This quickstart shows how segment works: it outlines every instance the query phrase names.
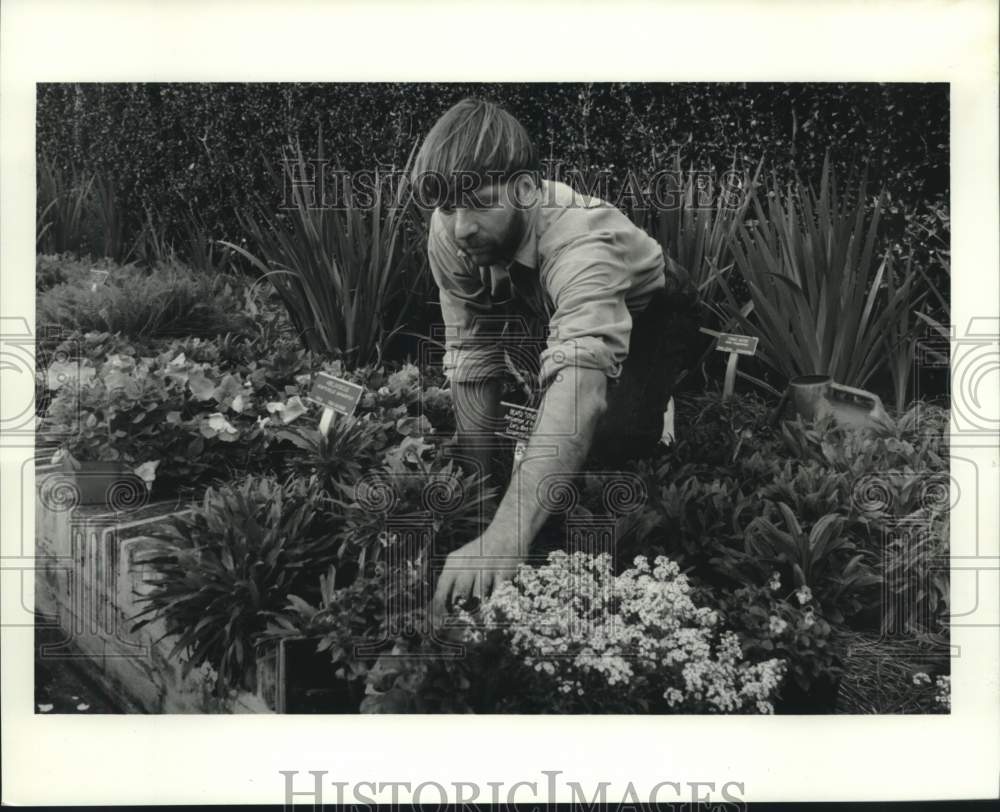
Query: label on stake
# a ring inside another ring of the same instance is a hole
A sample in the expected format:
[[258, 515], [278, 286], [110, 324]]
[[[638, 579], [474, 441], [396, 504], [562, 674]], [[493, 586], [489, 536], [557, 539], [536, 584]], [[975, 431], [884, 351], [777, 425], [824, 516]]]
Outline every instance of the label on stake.
[[319, 425], [319, 431], [324, 436], [328, 436], [337, 412], [345, 416], [352, 416], [364, 392], [364, 387], [328, 373], [318, 373], [309, 398], [315, 402], [320, 403], [324, 408]]
[[364, 387], [328, 373], [318, 373], [311, 392], [309, 398], [328, 409], [346, 416], [353, 414], [364, 392]]
[[518, 441], [519, 444], [527, 442], [531, 437], [539, 409], [501, 401], [501, 405], [506, 408], [505, 419], [506, 423], [505, 428], [501, 433], [497, 431], [495, 435]]
[[743, 355], [755, 355], [759, 341], [759, 337], [735, 334], [719, 333], [717, 336], [716, 350]]

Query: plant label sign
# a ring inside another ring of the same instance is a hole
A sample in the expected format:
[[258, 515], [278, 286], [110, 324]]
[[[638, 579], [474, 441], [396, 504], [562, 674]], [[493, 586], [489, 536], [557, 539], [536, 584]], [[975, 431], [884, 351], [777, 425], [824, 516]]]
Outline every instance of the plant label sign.
[[538, 409], [502, 401], [501, 405], [505, 408], [505, 430], [496, 434], [503, 437], [526, 443], [531, 437], [537, 417]]
[[755, 336], [750, 336], [735, 334], [720, 333], [717, 337], [716, 349], [720, 351], [752, 356], [756, 354], [759, 338]]
[[716, 337], [716, 349], [729, 353], [723, 388], [723, 400], [728, 400], [732, 395], [734, 391], [738, 359], [740, 355], [755, 355], [759, 339], [755, 336], [749, 336], [736, 334], [718, 333]]
[[345, 416], [352, 416], [364, 392], [364, 387], [328, 373], [318, 373], [309, 398], [325, 407], [319, 427], [324, 436], [328, 433], [335, 414], [339, 413]]
[[538, 409], [516, 404], [500, 401], [505, 410], [505, 429], [501, 432], [497, 432], [498, 436], [515, 440], [514, 457], [514, 464], [515, 468], [524, 456], [528, 442], [532, 435], [537, 418]]

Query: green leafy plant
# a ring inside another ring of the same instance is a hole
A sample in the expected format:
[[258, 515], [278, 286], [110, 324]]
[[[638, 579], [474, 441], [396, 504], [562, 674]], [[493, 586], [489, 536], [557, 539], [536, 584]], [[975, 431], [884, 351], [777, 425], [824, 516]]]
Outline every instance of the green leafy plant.
[[97, 367], [74, 361], [55, 363], [44, 373], [55, 393], [42, 422], [40, 435], [56, 438], [72, 457], [80, 461], [116, 461], [132, 466], [157, 462], [156, 481], [192, 487], [236, 469], [248, 470], [263, 460], [259, 447], [268, 440], [259, 422], [253, 393], [238, 376], [204, 364], [197, 364], [169, 351], [155, 358], [140, 358], [130, 355], [113, 355]]
[[[339, 574], [336, 566], [320, 578], [319, 599], [315, 606], [298, 595], [289, 595], [287, 606], [271, 614], [261, 641], [304, 637], [315, 641], [317, 653], [327, 653], [331, 661], [331, 677], [343, 681], [356, 700], [355, 708], [363, 708], [366, 683], [373, 668], [378, 673], [385, 670], [385, 660], [380, 658], [391, 648], [396, 634], [403, 629], [414, 630], [427, 628], [426, 597], [430, 594], [425, 563], [408, 561], [390, 568], [381, 562], [366, 565], [348, 583], [338, 586]], [[398, 666], [402, 662], [394, 656]]]
[[803, 463], [796, 461], [786, 460], [783, 466], [777, 468], [772, 479], [757, 492], [762, 498], [788, 505], [797, 517], [808, 522], [815, 522], [824, 516], [836, 511], [838, 507], [850, 501], [850, 489], [845, 475], [814, 461]]
[[739, 525], [743, 499], [733, 478], [717, 476], [713, 479], [702, 479], [687, 469], [659, 482], [654, 474], [646, 486], [647, 502], [632, 521], [627, 523], [628, 532], [624, 533], [619, 545], [621, 559], [628, 559], [637, 555], [666, 555], [688, 567], [693, 567], [706, 578], [725, 571], [709, 564], [713, 556], [725, 555], [728, 547], [734, 546], [741, 537]]
[[132, 258], [137, 248], [144, 244], [148, 236], [147, 232], [148, 220], [143, 222], [137, 237], [130, 239], [134, 226], [129, 220], [125, 204], [115, 177], [105, 171], [95, 173], [91, 198], [88, 202], [102, 239], [102, 255], [119, 263], [126, 263]]
[[[346, 359], [352, 367], [379, 359], [383, 343], [405, 325], [418, 291], [426, 287], [425, 255], [418, 233], [412, 191], [405, 180], [394, 191], [386, 190], [388, 179], [376, 172], [370, 201], [362, 192], [347, 188], [343, 200], [332, 206], [309, 200], [294, 179], [308, 176], [308, 165], [299, 150], [294, 160], [287, 160], [285, 170], [293, 183], [295, 209], [281, 216], [270, 216], [261, 211], [240, 218], [253, 250], [228, 242], [222, 243], [249, 261], [277, 289], [307, 349]], [[401, 172], [406, 178], [413, 153]]]
[[276, 430], [275, 438], [280, 441], [286, 441], [295, 447], [299, 452], [290, 457], [289, 462], [292, 469], [304, 474], [315, 474], [333, 492], [357, 482], [368, 471], [378, 463], [381, 455], [389, 443], [385, 426], [377, 420], [340, 417], [334, 421], [329, 434], [324, 435], [319, 430], [302, 426], [291, 426]]
[[928, 318], [922, 311], [924, 299], [929, 291], [916, 292], [916, 283], [919, 278], [912, 266], [912, 255], [908, 259], [901, 281], [896, 279], [890, 255], [885, 277], [887, 294], [890, 301], [895, 299], [898, 291], [909, 301], [909, 305], [896, 308], [895, 317], [886, 320], [885, 325], [887, 332], [885, 339], [886, 359], [885, 364], [890, 374], [893, 389], [895, 412], [900, 414], [911, 400], [911, 380], [917, 358], [917, 348], [921, 337], [918, 327], [921, 318]]
[[147, 580], [153, 590], [140, 599], [145, 605], [135, 619], [136, 630], [158, 619], [164, 622], [167, 634], [177, 636], [170, 656], [184, 655], [184, 674], [206, 662], [218, 671], [220, 687], [251, 687], [253, 680], [254, 644], [267, 625], [269, 614], [284, 608], [290, 594], [307, 594], [335, 559], [331, 537], [334, 523], [320, 485], [313, 480], [291, 480], [282, 484], [273, 479], [249, 477], [243, 481], [207, 491], [202, 503], [184, 514], [169, 518], [162, 527], [151, 532], [155, 548], [141, 560], [156, 573]]
[[787, 676], [779, 693], [788, 695], [790, 682], [801, 692], [808, 692], [819, 685], [837, 681], [844, 672], [845, 651], [835, 627], [818, 611], [812, 596], [797, 590], [797, 594], [785, 594], [779, 579], [773, 575], [768, 585], [749, 585], [731, 592], [714, 592], [705, 596], [724, 616], [726, 625], [739, 634], [745, 656], [752, 661], [767, 657], [777, 657], [787, 664]]
[[884, 192], [876, 199], [870, 215], [867, 210], [865, 175], [858, 180], [856, 193], [841, 197], [830, 162], [825, 163], [818, 193], [800, 181], [784, 190], [775, 180], [763, 199], [760, 190], [754, 190], [754, 218], [731, 243], [737, 266], [750, 292], [750, 303], [739, 301], [723, 278], [719, 279], [726, 298], [721, 308], [723, 316], [734, 320], [744, 332], [760, 337], [758, 357], [787, 378], [809, 374], [828, 374], [841, 383], [863, 387], [884, 364], [886, 336], [902, 312], [915, 310], [915, 290], [912, 276], [884, 291], [890, 259], [887, 255], [880, 262], [876, 255]]
[[231, 331], [246, 331], [248, 322], [241, 314], [233, 283], [219, 277], [195, 275], [182, 266], [168, 265], [147, 273], [130, 266], [113, 269], [104, 284], [95, 284], [94, 280], [82, 277], [55, 286], [39, 294], [37, 305], [37, 323], [56, 326], [65, 331], [120, 333], [127, 337], [137, 339], [219, 335]]
[[816, 594], [826, 616], [836, 622], [843, 622], [845, 615], [859, 611], [863, 605], [858, 595], [882, 584], [882, 579], [864, 564], [865, 552], [858, 553], [856, 546], [845, 530], [846, 518], [838, 513], [828, 513], [804, 530], [789, 505], [778, 501], [777, 506], [785, 528], [781, 529], [766, 516], [757, 517], [747, 529], [745, 536], [746, 553], [762, 564], [790, 568], [794, 584], [798, 587], [807, 587]]
[[53, 254], [68, 252], [78, 252], [84, 249], [88, 240], [87, 211], [94, 178], [75, 169], [64, 170], [46, 151], [40, 150], [37, 163], [37, 190], [36, 245], [46, 253]]
[[751, 190], [756, 183], [763, 161], [759, 163], [753, 174], [747, 172], [737, 175], [735, 160], [721, 192], [714, 200], [699, 184], [700, 179], [690, 166], [686, 173], [679, 152], [673, 159], [672, 174], [665, 176], [672, 180], [664, 205], [655, 208], [646, 227], [663, 247], [668, 271], [696, 289], [705, 300], [714, 301], [717, 284], [716, 277], [729, 272], [734, 263], [731, 245], [737, 231], [746, 218], [752, 199]]
[[384, 453], [382, 465], [357, 482], [340, 486], [337, 503], [344, 513], [345, 523], [338, 540], [341, 558], [357, 560], [362, 567], [366, 562], [401, 556], [411, 559], [427, 553], [432, 544], [435, 554], [446, 553], [477, 536], [485, 528], [494, 494], [481, 475], [464, 473], [456, 462], [443, 459], [438, 448], [419, 436], [405, 436], [400, 443]]

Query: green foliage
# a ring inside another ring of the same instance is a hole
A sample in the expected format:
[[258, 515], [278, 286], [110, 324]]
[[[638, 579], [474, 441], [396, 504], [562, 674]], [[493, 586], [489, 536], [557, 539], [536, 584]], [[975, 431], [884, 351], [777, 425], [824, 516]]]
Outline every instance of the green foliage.
[[939, 634], [946, 623], [949, 600], [949, 580], [946, 562], [949, 552], [950, 485], [949, 416], [945, 409], [919, 402], [876, 436], [851, 432], [832, 426], [810, 426], [797, 423], [786, 423], [784, 441], [797, 456], [818, 460], [844, 476], [850, 494], [842, 501], [851, 519], [854, 535], [868, 555], [877, 560], [885, 582], [886, 599], [882, 608], [884, 628], [918, 634]]
[[315, 639], [318, 653], [327, 652], [331, 660], [331, 673], [334, 678], [345, 681], [358, 697], [359, 705], [370, 672], [378, 667], [382, 644], [396, 633], [395, 620], [411, 629], [427, 623], [426, 606], [420, 595], [427, 596], [429, 587], [426, 567], [413, 561], [391, 568], [382, 563], [372, 563], [365, 567], [346, 585], [337, 586], [338, 572], [334, 565], [327, 574], [320, 576], [319, 600], [316, 607], [298, 595], [290, 594], [286, 605], [270, 615], [262, 640], [275, 640], [285, 637], [303, 637]]
[[466, 473], [453, 461], [443, 459], [437, 447], [425, 441], [422, 436], [408, 436], [385, 454], [382, 465], [357, 482], [339, 487], [337, 502], [345, 518], [344, 527], [337, 537], [341, 558], [356, 560], [363, 566], [366, 562], [402, 557], [412, 560], [433, 550], [436, 555], [444, 554], [475, 537], [485, 529], [489, 516], [488, 509], [495, 495], [483, 477]]
[[36, 254], [36, 292], [45, 291], [64, 283], [90, 284], [95, 278], [90, 271], [95, 270], [113, 272], [116, 267], [114, 263], [104, 259], [96, 260], [87, 257], [79, 258], [69, 253], [61, 254]]
[[77, 170], [67, 170], [58, 165], [45, 151], [40, 150], [38, 155], [37, 178], [36, 246], [46, 254], [83, 251], [87, 244], [87, 228], [86, 217], [93, 179]]
[[805, 530], [785, 502], [778, 502], [777, 507], [782, 519], [784, 530], [764, 516], [756, 518], [747, 529], [745, 537], [745, 550], [759, 565], [790, 568], [795, 587], [808, 587], [816, 594], [825, 614], [834, 622], [842, 623], [845, 614], [859, 611], [863, 606], [856, 593], [881, 585], [882, 579], [862, 563], [864, 556], [845, 532], [846, 518], [836, 513], [827, 513]]
[[131, 223], [127, 222], [123, 199], [118, 191], [118, 186], [113, 174], [106, 171], [94, 173], [90, 206], [102, 240], [101, 255], [120, 263], [128, 262], [132, 257], [134, 249], [145, 242], [145, 233], [142, 229], [135, 238], [130, 231]]
[[[157, 485], [200, 487], [213, 479], [265, 472], [296, 473], [303, 479], [286, 486], [258, 479], [212, 491], [213, 512], [198, 528], [259, 528], [202, 549], [194, 541], [164, 554], [162, 593], [178, 597], [172, 628], [203, 661], [228, 668], [225, 680], [238, 682], [247, 674], [257, 634], [306, 634], [320, 638], [336, 672], [367, 711], [420, 710], [427, 712], [545, 708], [552, 685], [512, 653], [504, 634], [489, 632], [461, 660], [440, 658], [440, 645], [423, 634], [393, 636], [382, 655], [358, 655], [351, 641], [385, 640], [387, 629], [422, 630], [437, 560], [479, 533], [491, 515], [493, 496], [444, 458], [444, 444], [455, 429], [451, 397], [441, 374], [411, 365], [351, 368], [302, 347], [261, 285], [250, 292], [232, 291], [231, 313], [249, 307], [260, 329], [225, 336], [168, 338], [158, 329], [133, 338], [107, 328], [71, 327], [62, 337], [57, 362], [39, 368], [39, 384], [52, 390], [41, 433], [62, 437], [65, 448], [80, 459], [120, 460], [135, 467], [155, 462]], [[646, 482], [647, 505], [619, 521], [618, 573], [638, 554], [675, 559], [740, 636], [744, 654], [752, 662], [771, 655], [787, 661], [796, 686], [804, 690], [841, 669], [839, 633], [847, 625], [870, 631], [876, 609], [884, 629], [940, 635], [948, 613], [948, 572], [940, 565], [948, 553], [948, 411], [920, 403], [874, 432], [847, 431], [831, 422], [772, 425], [770, 406], [758, 397], [739, 395], [725, 403], [708, 394], [677, 398], [677, 441], [653, 462], [635, 466]], [[323, 539], [301, 570], [290, 564], [266, 584], [247, 575], [233, 550], [256, 533], [270, 545], [292, 525], [299, 497], [313, 505], [306, 539]], [[321, 409], [306, 398], [319, 370], [341, 375], [366, 387], [354, 419], [337, 418], [327, 439], [314, 430]], [[40, 288], [89, 290], [91, 262], [38, 258]], [[362, 574], [347, 587], [327, 577], [317, 604], [313, 585], [334, 560], [341, 577], [359, 565]], [[586, 701], [602, 712], [636, 708], [592, 691]], [[101, 263], [110, 271], [109, 290], [143, 274]], [[387, 587], [385, 570], [373, 572], [372, 563], [404, 568]], [[768, 586], [775, 573], [793, 593]], [[269, 598], [256, 601], [250, 592], [264, 586]], [[313, 575], [300, 583], [293, 573], [307, 570]], [[405, 597], [407, 611], [390, 623]], [[889, 597], [880, 605], [879, 585]], [[253, 521], [231, 518], [242, 511]]]
[[818, 193], [800, 181], [783, 192], [780, 183], [773, 181], [763, 202], [758, 191], [753, 194], [754, 219], [731, 244], [738, 268], [750, 292], [750, 303], [739, 301], [724, 280], [719, 280], [727, 299], [722, 310], [748, 334], [760, 336], [759, 358], [787, 378], [810, 374], [826, 374], [847, 385], [864, 386], [884, 362], [887, 336], [900, 317], [915, 310], [918, 296], [912, 275], [882, 292], [887, 279], [892, 279], [891, 254], [877, 260], [879, 225], [885, 200], [880, 194], [869, 216], [865, 199], [867, 180], [862, 176], [855, 195], [840, 196], [834, 171], [825, 163]]
[[736, 158], [744, 168], [766, 159], [765, 169], [816, 178], [828, 150], [840, 175], [850, 163], [869, 162], [874, 182], [894, 189], [892, 228], [903, 234], [905, 217], [948, 194], [948, 88], [947, 84], [767, 83], [447, 83], [293, 83], [39, 84], [37, 106], [37, 142], [61, 166], [76, 166], [89, 171], [113, 171], [123, 210], [138, 212], [131, 225], [133, 240], [142, 226], [147, 205], [177, 232], [192, 205], [213, 237], [237, 243], [242, 235], [234, 213], [247, 210], [260, 197], [272, 209], [280, 203], [282, 190], [273, 184], [270, 172], [286, 145], [310, 138], [323, 125], [323, 153], [335, 157], [338, 165], [352, 170], [402, 164], [413, 143], [447, 107], [467, 95], [485, 96], [506, 105], [532, 133], [543, 155], [592, 177], [601, 170], [611, 170], [612, 197], [620, 193], [621, 168], [629, 167], [642, 177], [667, 166], [681, 147], [685, 164], [722, 174]]
[[744, 652], [748, 659], [757, 660], [766, 657], [778, 657], [788, 663], [786, 682], [791, 679], [802, 691], [808, 691], [817, 683], [837, 679], [843, 674], [845, 653], [843, 642], [838, 637], [835, 627], [817, 612], [810, 600], [800, 601], [793, 595], [784, 595], [779, 580], [768, 586], [749, 585], [729, 593], [718, 593], [706, 599], [717, 602], [727, 625], [740, 635]]
[[240, 305], [233, 283], [220, 277], [195, 275], [182, 266], [170, 265], [146, 273], [132, 266], [113, 268], [104, 284], [82, 275], [44, 290], [38, 297], [36, 322], [41, 326], [53, 326], [65, 331], [120, 333], [128, 338], [141, 339], [220, 335], [233, 330], [247, 330], [247, 319], [240, 315]]
[[[249, 261], [278, 291], [306, 348], [347, 360], [352, 367], [379, 360], [384, 342], [406, 324], [415, 294], [426, 285], [426, 251], [414, 220], [415, 208], [408, 182], [401, 182], [395, 191], [386, 191], [386, 179], [376, 172], [372, 201], [364, 201], [352, 190], [346, 191], [342, 206], [322, 206], [309, 199], [292, 180], [308, 176], [308, 165], [299, 149], [295, 160], [286, 164], [287, 182], [294, 187], [294, 210], [286, 216], [272, 216], [263, 208], [241, 220], [251, 247], [223, 243]], [[410, 165], [409, 159], [402, 170], [405, 175]]]
[[720, 193], [700, 187], [696, 168], [690, 167], [685, 172], [679, 152], [674, 158], [673, 173], [668, 177], [672, 182], [664, 197], [665, 205], [650, 210], [645, 227], [663, 246], [668, 273], [693, 286], [706, 301], [714, 301], [717, 282], [716, 277], [731, 270], [734, 263], [731, 244], [738, 230], [745, 221], [752, 198], [750, 191], [757, 181], [760, 165], [752, 176], [749, 172], [738, 173], [733, 168], [727, 175]]
[[147, 605], [136, 618], [135, 630], [157, 619], [164, 621], [168, 634], [177, 636], [171, 656], [185, 653], [184, 673], [206, 662], [218, 671], [220, 687], [250, 687], [256, 637], [265, 630], [268, 614], [284, 607], [289, 594], [310, 587], [334, 560], [330, 539], [333, 523], [321, 489], [315, 481], [290, 480], [282, 485], [270, 478], [253, 478], [207, 491], [201, 505], [167, 520], [164, 526], [150, 533], [156, 547], [141, 559], [143, 564], [152, 567], [156, 574], [147, 580], [153, 591], [139, 599]]
[[380, 454], [388, 445], [387, 426], [375, 420], [338, 417], [334, 422], [328, 435], [324, 435], [316, 429], [299, 426], [291, 426], [275, 431], [275, 440], [286, 441], [295, 447], [296, 453], [290, 455], [289, 463], [292, 470], [302, 474], [315, 474], [331, 492], [355, 483], [378, 462]]
[[169, 350], [154, 358], [137, 358], [131, 355], [112, 355], [96, 367], [85, 363], [56, 362], [44, 374], [56, 391], [43, 420], [40, 435], [58, 439], [64, 449], [79, 461], [114, 460], [134, 467], [147, 462], [158, 462], [157, 477], [168, 485], [194, 486], [234, 470], [246, 470], [267, 462], [259, 453], [267, 438], [257, 420], [253, 393], [236, 374], [226, 373], [208, 364], [192, 362]]
[[[707, 397], [678, 402], [678, 441], [654, 463], [638, 466], [646, 482], [647, 505], [622, 526], [618, 552], [623, 560], [637, 554], [670, 555], [720, 593], [745, 586], [761, 586], [775, 569], [789, 583], [810, 586], [816, 597], [817, 609], [829, 622], [871, 624], [880, 607], [882, 614], [873, 621], [920, 633], [941, 633], [948, 604], [948, 571], [940, 565], [948, 550], [948, 411], [921, 403], [874, 433], [849, 430], [828, 421], [818, 423], [784, 422], [779, 432], [770, 428], [766, 409], [756, 407], [754, 398], [713, 405]], [[881, 606], [882, 587], [891, 599]]]

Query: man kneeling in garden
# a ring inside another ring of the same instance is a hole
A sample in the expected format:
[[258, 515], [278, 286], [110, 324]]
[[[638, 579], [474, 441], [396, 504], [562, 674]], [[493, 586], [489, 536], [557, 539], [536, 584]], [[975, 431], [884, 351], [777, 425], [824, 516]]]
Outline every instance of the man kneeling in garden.
[[452, 601], [472, 595], [487, 596], [497, 583], [512, 576], [548, 516], [539, 499], [540, 490], [556, 476], [570, 477], [585, 467], [606, 466], [651, 453], [660, 438], [672, 374], [665, 360], [666, 280], [661, 246], [609, 203], [583, 195], [564, 184], [542, 180], [537, 152], [525, 129], [509, 113], [489, 102], [467, 99], [450, 108], [434, 125], [418, 153], [412, 174], [418, 200], [434, 209], [430, 222], [428, 249], [431, 270], [439, 291], [446, 332], [445, 370], [452, 385], [460, 451], [485, 473], [494, 473], [495, 432], [502, 427], [501, 388], [507, 360], [517, 345], [510, 343], [511, 324], [548, 326], [548, 334], [539, 359], [538, 379], [543, 395], [533, 433], [493, 519], [482, 535], [450, 554], [439, 579], [434, 602], [439, 613]]

